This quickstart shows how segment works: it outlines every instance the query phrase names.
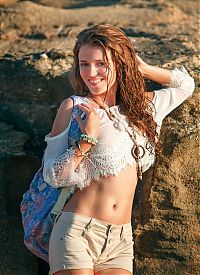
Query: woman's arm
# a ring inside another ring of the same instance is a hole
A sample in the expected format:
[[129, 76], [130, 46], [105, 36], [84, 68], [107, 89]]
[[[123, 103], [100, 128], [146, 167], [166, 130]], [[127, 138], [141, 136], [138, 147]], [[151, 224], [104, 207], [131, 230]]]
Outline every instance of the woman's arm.
[[[68, 146], [68, 133], [70, 128], [70, 124], [72, 115], [73, 105], [73, 101], [70, 97], [62, 103], [57, 113], [50, 135], [47, 136], [45, 140], [47, 141], [47, 147], [44, 154], [44, 158], [43, 176], [45, 181], [54, 187], [60, 187], [76, 185], [77, 181], [80, 177], [79, 173], [75, 171], [77, 167], [83, 158], [86, 157], [85, 153], [88, 152], [92, 145], [82, 140], [79, 142], [80, 146], [78, 149], [76, 146]], [[99, 117], [97, 112], [92, 107], [84, 103], [78, 104], [79, 109], [86, 114], [86, 119], [81, 119], [81, 117], [77, 115], [75, 118], [79, 125], [81, 132], [91, 137], [97, 137], [99, 126]]]
[[[54, 187], [58, 187], [69, 186], [74, 185], [73, 176], [76, 168], [84, 157], [76, 146], [68, 148], [68, 134], [72, 112], [73, 106], [73, 100], [70, 98], [63, 101], [58, 111], [55, 119], [53, 125], [51, 133], [46, 137], [47, 145], [44, 155], [43, 161], [44, 159], [43, 176], [45, 181]], [[85, 153], [90, 149], [91, 145], [83, 141], [80, 142], [81, 150]]]
[[160, 68], [156, 66], [152, 66], [144, 62], [141, 58], [137, 56], [138, 63], [138, 67], [140, 71], [144, 78], [147, 78], [153, 81], [165, 85], [162, 89], [147, 93], [148, 98], [152, 101], [155, 110], [154, 114], [154, 118], [158, 125], [162, 125], [162, 120], [173, 110], [186, 100], [190, 96], [191, 96], [193, 92], [195, 87], [194, 80], [188, 73], [186, 69], [182, 66], [181, 68], [176, 68], [172, 70], [167, 70]]
[[138, 56], [137, 55], [138, 66], [141, 73], [143, 77], [155, 82], [162, 84], [170, 84], [171, 82], [171, 71], [166, 69], [161, 68], [159, 67], [150, 65], [145, 62]]

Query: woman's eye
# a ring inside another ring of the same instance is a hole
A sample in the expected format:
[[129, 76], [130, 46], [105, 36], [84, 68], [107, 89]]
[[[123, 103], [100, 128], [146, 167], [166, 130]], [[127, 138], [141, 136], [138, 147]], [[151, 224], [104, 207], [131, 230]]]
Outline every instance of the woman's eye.
[[98, 65], [101, 66], [105, 66], [104, 62], [99, 62]]
[[81, 67], [86, 67], [88, 65], [83, 63], [78, 65]]

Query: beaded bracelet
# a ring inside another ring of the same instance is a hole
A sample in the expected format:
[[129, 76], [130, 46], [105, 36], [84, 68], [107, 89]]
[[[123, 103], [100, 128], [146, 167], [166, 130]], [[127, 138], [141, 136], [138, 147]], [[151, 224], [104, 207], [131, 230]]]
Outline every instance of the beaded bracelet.
[[85, 141], [90, 144], [95, 145], [99, 142], [98, 141], [96, 138], [93, 138], [87, 135], [83, 134], [81, 134], [80, 139], [81, 140]]

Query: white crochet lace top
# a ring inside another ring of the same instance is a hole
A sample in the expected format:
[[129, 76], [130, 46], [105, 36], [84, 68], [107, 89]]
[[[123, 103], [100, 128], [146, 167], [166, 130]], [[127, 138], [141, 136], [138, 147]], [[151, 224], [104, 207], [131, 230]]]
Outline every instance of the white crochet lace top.
[[[99, 142], [96, 146], [92, 146], [89, 155], [89, 159], [84, 157], [76, 169], [73, 168], [74, 162], [74, 147], [69, 147], [69, 143], [73, 145], [76, 139], [72, 136], [77, 134], [73, 132], [75, 120], [72, 117], [68, 126], [63, 132], [56, 136], [50, 138], [50, 134], [45, 137], [47, 145], [44, 155], [44, 166], [43, 173], [45, 181], [54, 187], [62, 187], [71, 186], [71, 194], [77, 188], [81, 189], [89, 185], [92, 180], [97, 180], [101, 177], [105, 177], [113, 175], [117, 176], [120, 171], [128, 166], [135, 166], [135, 160], [132, 155], [131, 150], [134, 144], [124, 127], [129, 127], [130, 131], [133, 131], [128, 125], [128, 121], [125, 115], [121, 114], [118, 106], [113, 106], [109, 108], [119, 118], [122, 123], [119, 123], [115, 120], [110, 120], [105, 110], [101, 109], [96, 109], [100, 117], [100, 128], [98, 138]], [[183, 67], [180, 69], [175, 69], [171, 71], [171, 83], [164, 88], [156, 91], [152, 102], [155, 108], [153, 115], [158, 126], [157, 131], [159, 133], [162, 122], [166, 115], [178, 106], [191, 95], [194, 89], [194, 81]], [[141, 160], [142, 168], [143, 172], [153, 165], [155, 161], [154, 148], [148, 149], [148, 140], [135, 128], [134, 130], [136, 135], [137, 143], [141, 145], [145, 148], [145, 155]], [[75, 97], [74, 104], [76, 105], [79, 100], [84, 100], [80, 97]]]

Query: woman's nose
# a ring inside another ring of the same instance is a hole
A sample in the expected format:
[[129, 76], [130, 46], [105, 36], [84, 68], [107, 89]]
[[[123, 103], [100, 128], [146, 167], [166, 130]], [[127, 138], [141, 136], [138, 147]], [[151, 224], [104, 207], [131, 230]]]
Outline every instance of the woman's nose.
[[90, 76], [96, 76], [98, 72], [96, 66], [95, 65], [91, 65], [90, 67], [90, 71], [89, 72]]

